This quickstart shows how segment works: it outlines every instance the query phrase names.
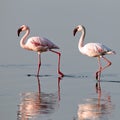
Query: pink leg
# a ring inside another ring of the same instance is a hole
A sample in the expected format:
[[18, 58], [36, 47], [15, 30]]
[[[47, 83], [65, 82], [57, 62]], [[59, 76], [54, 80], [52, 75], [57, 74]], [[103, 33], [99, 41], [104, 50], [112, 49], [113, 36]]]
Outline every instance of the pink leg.
[[41, 63], [41, 54], [38, 53], [38, 67], [37, 76], [39, 76], [39, 74]]
[[112, 64], [108, 59], [103, 56], [102, 57], [107, 63], [108, 64], [104, 67], [103, 67], [101, 71], [102, 71], [108, 67]]
[[102, 67], [100, 62], [100, 58], [98, 58], [99, 69], [96, 73], [96, 79], [98, 79], [99, 81], [101, 72], [112, 64], [108, 59], [103, 56], [102, 57], [107, 63], [108, 64], [104, 67]]
[[96, 73], [96, 79], [100, 80], [100, 78], [102, 67], [100, 60], [100, 57], [98, 57], [98, 61], [99, 69]]
[[52, 52], [57, 54], [58, 56], [58, 74], [62, 75], [60, 76], [63, 77], [64, 75], [60, 70], [60, 59], [61, 53], [58, 52], [53, 50], [49, 50]]

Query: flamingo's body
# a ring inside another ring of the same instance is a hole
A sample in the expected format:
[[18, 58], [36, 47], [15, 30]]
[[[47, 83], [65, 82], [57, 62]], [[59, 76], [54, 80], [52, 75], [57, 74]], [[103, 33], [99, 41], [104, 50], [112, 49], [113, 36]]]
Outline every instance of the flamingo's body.
[[[79, 41], [78, 47], [80, 52], [85, 55], [89, 56], [90, 57], [96, 57], [98, 58], [99, 68], [99, 69], [96, 73], [96, 77], [98, 80], [98, 74], [102, 72], [101, 71], [105, 69], [105, 68], [110, 66], [111, 64], [111, 63], [108, 59], [104, 57], [104, 55], [111, 54], [115, 54], [115, 51], [112, 50], [106, 46], [100, 43], [86, 43], [88, 44], [84, 45], [84, 40], [86, 31], [84, 26], [80, 25], [79, 25], [73, 30], [73, 34], [75, 37], [76, 32], [79, 31], [82, 33], [80, 38]], [[100, 63], [100, 58], [102, 57], [108, 64], [104, 67], [102, 67]]]
[[18, 29], [17, 33], [18, 31], [18, 37], [21, 31], [26, 31], [25, 35], [21, 38], [20, 45], [22, 48], [29, 50], [34, 51], [38, 53], [38, 68], [37, 75], [39, 75], [40, 68], [41, 64], [41, 53], [43, 52], [50, 51], [55, 53], [59, 56], [58, 63], [58, 75], [59, 73], [62, 77], [63, 75], [63, 74], [60, 70], [60, 59], [61, 53], [53, 50], [51, 49], [59, 49], [59, 47], [46, 38], [40, 37], [30, 37], [26, 42], [27, 36], [28, 36], [30, 32], [30, 28], [28, 26], [24, 25], [23, 25]]

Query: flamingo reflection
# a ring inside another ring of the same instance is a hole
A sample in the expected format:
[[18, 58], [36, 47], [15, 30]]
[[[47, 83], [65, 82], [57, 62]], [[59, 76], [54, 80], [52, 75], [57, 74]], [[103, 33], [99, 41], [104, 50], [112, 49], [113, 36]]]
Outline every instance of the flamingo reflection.
[[106, 94], [102, 93], [101, 89], [100, 82], [98, 82], [95, 87], [96, 89], [96, 93], [98, 94], [97, 98], [93, 98], [87, 99], [85, 104], [79, 104], [78, 107], [78, 120], [91, 120], [95, 119], [93, 120], [107, 119], [111, 113], [113, 109], [114, 106], [113, 105], [111, 101], [111, 97], [108, 93]]
[[30, 118], [34, 118], [38, 116], [39, 115], [41, 115], [52, 114], [55, 110], [56, 109], [58, 108], [60, 97], [60, 80], [62, 79], [58, 78], [58, 93], [47, 93], [41, 92], [40, 82], [39, 77], [37, 77], [38, 85], [38, 92], [32, 92], [22, 93], [21, 96], [21, 103], [18, 105], [19, 109], [17, 114], [18, 118], [18, 120], [29, 120]]

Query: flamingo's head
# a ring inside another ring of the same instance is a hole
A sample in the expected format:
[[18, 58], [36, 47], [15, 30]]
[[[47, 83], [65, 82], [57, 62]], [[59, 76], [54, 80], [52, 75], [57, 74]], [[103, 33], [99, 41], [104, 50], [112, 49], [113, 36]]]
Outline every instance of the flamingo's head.
[[86, 28], [82, 25], [78, 25], [78, 26], [74, 28], [73, 33], [74, 37], [77, 32], [77, 31], [81, 31], [80, 32], [84, 29]]
[[29, 29], [29, 27], [25, 25], [23, 25], [18, 29], [17, 33], [19, 37], [20, 33], [20, 32], [25, 31]]

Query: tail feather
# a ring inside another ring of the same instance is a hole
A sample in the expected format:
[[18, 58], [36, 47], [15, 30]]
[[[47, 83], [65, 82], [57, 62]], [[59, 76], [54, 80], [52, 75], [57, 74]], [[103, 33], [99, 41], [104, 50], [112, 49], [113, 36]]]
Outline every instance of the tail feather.
[[116, 52], [114, 51], [108, 51], [107, 54], [116, 54]]

